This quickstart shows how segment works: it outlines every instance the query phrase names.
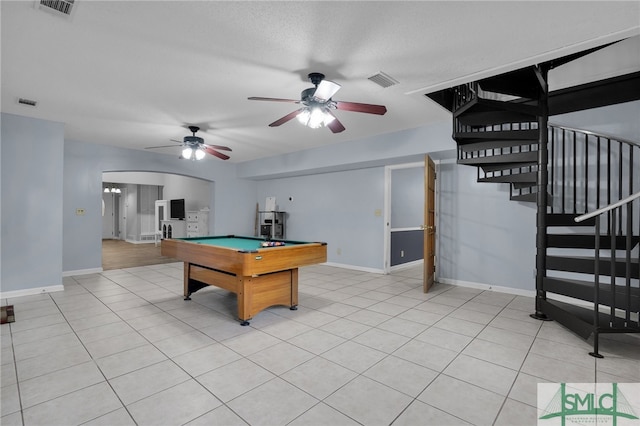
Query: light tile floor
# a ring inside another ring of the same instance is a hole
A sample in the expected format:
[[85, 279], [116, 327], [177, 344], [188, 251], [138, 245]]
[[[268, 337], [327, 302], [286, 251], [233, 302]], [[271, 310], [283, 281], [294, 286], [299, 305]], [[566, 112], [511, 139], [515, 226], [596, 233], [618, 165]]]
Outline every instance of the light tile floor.
[[588, 356], [591, 345], [554, 322], [539, 322], [528, 317], [534, 305], [531, 298], [439, 284], [428, 294], [422, 293], [420, 268], [408, 269], [386, 276], [319, 265], [300, 270], [300, 306], [296, 312], [280, 306], [261, 312], [244, 328], [236, 320], [236, 296], [215, 288], [202, 289], [185, 302], [182, 298], [182, 263], [174, 263], [65, 278], [64, 291], [1, 301], [15, 306], [16, 323], [1, 325], [1, 425], [333, 425], [536, 425], [536, 384], [540, 382], [640, 382], [640, 340], [638, 335], [603, 336], [601, 346], [604, 360]]

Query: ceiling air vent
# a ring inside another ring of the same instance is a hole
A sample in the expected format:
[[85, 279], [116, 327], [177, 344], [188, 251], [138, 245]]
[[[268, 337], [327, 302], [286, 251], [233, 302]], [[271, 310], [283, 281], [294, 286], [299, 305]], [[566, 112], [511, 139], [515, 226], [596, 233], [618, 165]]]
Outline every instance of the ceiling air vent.
[[369, 80], [375, 83], [384, 88], [386, 88], [394, 85], [399, 84], [399, 82], [388, 75], [382, 72], [380, 72], [370, 77], [368, 77]]
[[40, 9], [67, 16], [71, 16], [75, 0], [36, 0], [37, 4]]
[[36, 107], [37, 105], [37, 101], [32, 100], [24, 98], [18, 98], [18, 104], [19, 104], [32, 107]]

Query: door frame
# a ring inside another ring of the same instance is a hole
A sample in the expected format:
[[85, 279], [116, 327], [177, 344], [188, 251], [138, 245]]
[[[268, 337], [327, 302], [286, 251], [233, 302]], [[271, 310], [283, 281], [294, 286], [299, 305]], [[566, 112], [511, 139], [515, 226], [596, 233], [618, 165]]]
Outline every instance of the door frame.
[[437, 201], [437, 167], [435, 162], [427, 153], [425, 156], [424, 179], [424, 222], [422, 228], [424, 233], [423, 236], [423, 290], [425, 294], [436, 283], [436, 259], [437, 223], [437, 207], [439, 203]]
[[[391, 209], [392, 211], [391, 200], [392, 171], [397, 169], [416, 168], [420, 167], [424, 169], [426, 163], [423, 161], [386, 166], [385, 165], [384, 184], [384, 228], [383, 269], [385, 276], [391, 272]], [[416, 230], [420, 228], [417, 226]]]

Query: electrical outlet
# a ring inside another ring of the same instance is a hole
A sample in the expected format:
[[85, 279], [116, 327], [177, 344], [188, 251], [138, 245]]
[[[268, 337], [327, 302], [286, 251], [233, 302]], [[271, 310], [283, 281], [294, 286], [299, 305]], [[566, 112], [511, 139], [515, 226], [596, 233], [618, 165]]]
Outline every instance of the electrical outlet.
[[341, 248], [338, 248], [337, 251], [337, 255], [341, 255]]
[[400, 253], [400, 257], [403, 258], [404, 256], [404, 250], [401, 250]]
[[81, 208], [77, 208], [76, 211], [76, 215], [80, 216], [85, 215], [85, 209]]
[[380, 209], [375, 209], [374, 212], [374, 216], [378, 217], [382, 216], [382, 210]]

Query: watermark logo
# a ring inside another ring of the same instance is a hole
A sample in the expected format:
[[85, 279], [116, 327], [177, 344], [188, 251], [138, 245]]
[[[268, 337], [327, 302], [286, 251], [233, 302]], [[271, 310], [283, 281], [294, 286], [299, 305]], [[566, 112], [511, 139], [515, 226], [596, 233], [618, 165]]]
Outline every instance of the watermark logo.
[[543, 426], [585, 425], [630, 426], [640, 426], [640, 419], [638, 415], [640, 411], [640, 383], [539, 383], [537, 391], [538, 425]]

